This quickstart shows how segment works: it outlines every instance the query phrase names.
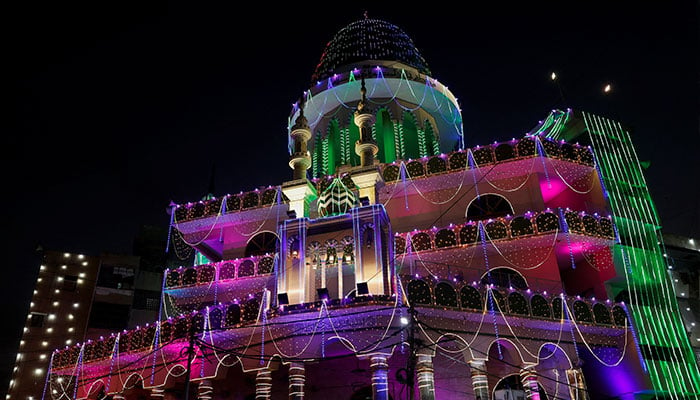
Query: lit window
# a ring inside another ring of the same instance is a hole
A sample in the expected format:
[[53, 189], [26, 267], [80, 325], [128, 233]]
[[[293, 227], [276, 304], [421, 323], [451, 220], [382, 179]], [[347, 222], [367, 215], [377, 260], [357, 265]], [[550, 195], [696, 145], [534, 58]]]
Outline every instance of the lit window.
[[67, 265], [62, 265], [61, 268], [62, 269], [64, 270], [67, 269]]
[[88, 264], [87, 260], [86, 262], [85, 260], [82, 264], [83, 266], [87, 266]]
[[55, 293], [57, 294], [61, 292], [60, 291], [59, 289], [55, 289]]
[[75, 302], [77, 303], [73, 303], [73, 307], [76, 308], [80, 307], [79, 306], [79, 303]]
[[85, 256], [81, 254], [79, 254], [78, 257], [78, 259], [82, 259], [80, 260], [84, 259]]
[[73, 327], [69, 327], [68, 330], [68, 332], [73, 332], [74, 330], [74, 328]]
[[85, 276], [85, 274], [86, 273], [83, 272], [79, 273], [79, 277], [82, 278], [86, 277]]
[[73, 320], [74, 318], [73, 314], [68, 314], [68, 318], [69, 320]]
[[41, 277], [40, 276], [37, 280], [38, 282], [42, 282], [43, 278]]
[[46, 269], [45, 265], [41, 265], [40, 267], [40, 271], [41, 269], [42, 271]]
[[42, 354], [39, 356], [40, 360], [45, 360], [47, 356], [45, 355], [47, 354]]
[[64, 253], [64, 257], [67, 258], [71, 257], [70, 256], [70, 253]]
[[42, 341], [42, 346], [44, 347], [48, 346], [48, 341]]
[[73, 340], [69, 339], [65, 341], [66, 345], [69, 345], [73, 342], [71, 341]]
[[59, 306], [59, 302], [58, 301], [54, 301], [53, 304], [54, 307]]
[[53, 329], [54, 328], [47, 328], [46, 332], [48, 333], [52, 333]]

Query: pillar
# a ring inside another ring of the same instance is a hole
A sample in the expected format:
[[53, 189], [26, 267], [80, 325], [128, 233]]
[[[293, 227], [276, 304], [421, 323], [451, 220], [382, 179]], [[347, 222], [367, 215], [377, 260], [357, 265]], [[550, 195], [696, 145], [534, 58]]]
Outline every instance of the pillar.
[[486, 372], [486, 368], [485, 361], [481, 360], [473, 360], [469, 362], [474, 396], [475, 400], [488, 400], [489, 398], [488, 377]]
[[435, 400], [434, 375], [434, 370], [431, 355], [417, 354], [416, 371], [416, 375], [420, 398], [420, 400]]
[[309, 204], [318, 197], [315, 187], [306, 179], [301, 179], [301, 180], [285, 182], [282, 186], [282, 191], [289, 200], [289, 210], [295, 212], [297, 218], [309, 217]]
[[198, 394], [197, 399], [200, 400], [211, 400], [213, 396], [213, 386], [210, 380], [203, 380], [199, 382], [198, 389]]
[[372, 400], [388, 400], [388, 363], [387, 356], [382, 354], [379, 354], [370, 356], [370, 368], [372, 375]]
[[256, 377], [256, 391], [255, 400], [268, 400], [271, 398], [272, 378], [270, 369], [265, 368], [258, 371]]
[[369, 168], [361, 168], [363, 169], [353, 171], [351, 178], [358, 188], [359, 198], [367, 197], [369, 200], [369, 204], [374, 204], [378, 203], [377, 191], [383, 186], [384, 182], [379, 172], [376, 167], [371, 167]]
[[164, 389], [160, 388], [153, 388], [151, 389], [150, 398], [153, 400], [163, 400], [165, 396]]
[[305, 368], [303, 363], [299, 362], [292, 362], [289, 367], [289, 400], [304, 400], [305, 372]]
[[370, 110], [366, 109], [367, 100], [366, 93], [365, 81], [363, 76], [361, 90], [361, 99], [358, 105], [357, 110], [354, 114], [354, 121], [360, 131], [360, 138], [355, 145], [355, 152], [360, 158], [361, 167], [374, 166], [375, 157], [379, 150], [377, 145], [372, 136], [372, 128], [376, 119], [374, 115]]
[[531, 400], [540, 400], [539, 389], [537, 375], [534, 364], [530, 364], [522, 367], [520, 372], [520, 376], [521, 382], [525, 392], [526, 399]]
[[587, 389], [582, 371], [580, 368], [573, 368], [566, 371], [569, 386], [570, 394], [572, 399], [581, 400], [585, 400], [589, 399]]

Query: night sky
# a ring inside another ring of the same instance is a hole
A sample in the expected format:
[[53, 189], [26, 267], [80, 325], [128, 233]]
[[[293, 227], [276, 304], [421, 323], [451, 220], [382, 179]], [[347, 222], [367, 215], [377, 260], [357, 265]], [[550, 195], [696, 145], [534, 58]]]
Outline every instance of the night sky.
[[[269, 2], [246, 5], [247, 11], [228, 5], [104, 2], [22, 2], [5, 11], [3, 93], [9, 93], [10, 106], [3, 137], [4, 205], [5, 221], [4, 279], [0, 279], [0, 304], [8, 320], [2, 331], [0, 354], [8, 354], [0, 369], [11, 367], [38, 270], [35, 246], [97, 255], [102, 252], [130, 253], [134, 236], [142, 224], [168, 227], [167, 204], [199, 200], [206, 193], [215, 163], [215, 195], [251, 190], [259, 186], [276, 185], [291, 178], [286, 149], [286, 125], [291, 105], [310, 84], [310, 77], [325, 45], [339, 29], [362, 16], [362, 12], [398, 25], [413, 39], [438, 80], [446, 84], [459, 99], [463, 113], [465, 140], [468, 146], [520, 137], [555, 107], [571, 107], [618, 119], [631, 130], [640, 159], [652, 162], [645, 173], [662, 218], [665, 232], [700, 237], [698, 75], [698, 2], [630, 2], [625, 5], [585, 1], [513, 6], [494, 2], [466, 2], [466, 12], [433, 3], [397, 11], [400, 2], [328, 3], [318, 7], [289, 5], [273, 11]], [[554, 71], [558, 74], [565, 101], [549, 75]], [[605, 96], [601, 88], [610, 82], [613, 91]]]

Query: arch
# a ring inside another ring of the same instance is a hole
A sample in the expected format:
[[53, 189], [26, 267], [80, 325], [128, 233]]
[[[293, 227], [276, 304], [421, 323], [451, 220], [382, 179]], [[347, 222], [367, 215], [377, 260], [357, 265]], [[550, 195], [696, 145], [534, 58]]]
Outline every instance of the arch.
[[180, 276], [179, 272], [175, 270], [172, 270], [167, 273], [166, 278], [166, 287], [172, 287], [179, 286], [180, 284]]
[[276, 188], [267, 188], [263, 193], [261, 197], [261, 204], [264, 205], [271, 205], [277, 202], [278, 189]]
[[[500, 379], [494, 387], [492, 394], [493, 399], [501, 398], [514, 399], [525, 398], [525, 391], [520, 378], [519, 374], [510, 374]], [[539, 400], [548, 400], [546, 392], [540, 383], [538, 382]]]
[[559, 218], [554, 214], [550, 212], [546, 212], [538, 215], [535, 219], [538, 232], [541, 233], [558, 230], [559, 226]]
[[466, 218], [470, 220], [481, 220], [509, 215], [513, 215], [513, 208], [510, 202], [503, 196], [493, 193], [486, 193], [473, 198], [468, 205], [465, 214]]
[[241, 307], [237, 304], [231, 304], [226, 308], [225, 321], [225, 326], [230, 326], [235, 325], [239, 323], [241, 319]]
[[497, 312], [507, 313], [507, 307], [505, 298], [501, 292], [495, 289], [491, 289], [487, 291], [487, 295], [490, 294], [492, 299], [487, 299], [487, 309]]
[[530, 300], [530, 306], [532, 311], [532, 315], [536, 317], [548, 318], [552, 318], [552, 311], [550, 306], [546, 298], [541, 295], [537, 294], [532, 296]]
[[593, 235], [598, 235], [597, 236], [601, 234], [601, 228], [599, 223], [597, 219], [590, 215], [583, 215], [582, 220], [583, 226], [586, 232], [587, 233]]
[[524, 315], [529, 315], [528, 303], [525, 297], [521, 293], [517, 292], [512, 292], [507, 296], [508, 308], [509, 312], [513, 314]]
[[564, 143], [560, 146], [561, 154], [562, 158], [572, 161], [578, 161], [578, 155], [573, 145], [572, 145], [568, 143]]
[[214, 216], [218, 215], [221, 209], [224, 198], [214, 198], [209, 200], [205, 203], [206, 207], [205, 210], [205, 215], [208, 216]]
[[614, 230], [612, 222], [610, 218], [604, 217], [600, 217], [599, 220], [600, 231], [602, 235], [609, 238], [613, 238], [614, 236]]
[[189, 219], [189, 208], [184, 205], [180, 205], [176, 207], [175, 212], [175, 223], [179, 222], [184, 221]]
[[193, 285], [197, 283], [197, 270], [193, 268], [187, 268], [183, 274], [182, 279], [182, 284], [185, 285]]
[[483, 300], [480, 292], [476, 288], [469, 286], [463, 286], [460, 292], [461, 307], [469, 309], [482, 310], [483, 308]]
[[407, 288], [407, 296], [410, 303], [419, 304], [432, 304], [432, 298], [430, 288], [427, 282], [418, 279], [416, 280], [412, 280], [408, 283]]
[[214, 331], [220, 330], [222, 327], [223, 317], [223, 313], [221, 309], [216, 307], [209, 310], [208, 319], [209, 330], [210, 329]]
[[254, 191], [246, 193], [245, 193], [242, 198], [242, 209], [246, 209], [253, 208], [259, 206], [259, 201], [260, 201], [258, 193]]
[[581, 322], [592, 323], [594, 322], [592, 313], [590, 308], [588, 304], [580, 300], [578, 300], [573, 303], [573, 311], [574, 317], [577, 322]]
[[628, 325], [628, 321], [626, 312], [623, 308], [617, 305], [615, 305], [612, 309], [612, 314], [614, 322], [616, 326], [621, 327]]
[[258, 263], [258, 272], [257, 270], [258, 275], [261, 275], [268, 274], [272, 273], [274, 265], [274, 259], [273, 257], [265, 256], [260, 259]]
[[536, 145], [534, 140], [529, 138], [524, 138], [519, 140], [515, 147], [517, 151], [519, 157], [527, 157], [534, 156], [535, 154]]
[[515, 152], [513, 147], [508, 143], [503, 143], [494, 148], [494, 153], [496, 161], [501, 161], [510, 159], [515, 158]]
[[247, 277], [255, 275], [255, 264], [252, 260], [248, 259], [242, 261], [239, 265], [238, 272], [238, 277]]
[[508, 235], [507, 232], [506, 224], [499, 220], [488, 222], [485, 226], [485, 231], [488, 235], [488, 239], [493, 240], [497, 240], [507, 238]]
[[422, 232], [416, 234], [412, 236], [411, 241], [411, 247], [414, 252], [429, 250], [432, 249], [432, 242], [429, 235], [426, 233]]
[[400, 166], [392, 164], [391, 165], [387, 165], [384, 169], [382, 175], [384, 179], [385, 182], [392, 182], [397, 181], [400, 176]]
[[564, 217], [569, 231], [576, 232], [582, 232], [584, 231], [583, 227], [583, 223], [578, 213], [573, 211], [568, 211], [564, 213]]
[[257, 320], [260, 309], [260, 302], [255, 298], [250, 298], [244, 303], [242, 311], [242, 319], [245, 321], [252, 321]]
[[457, 294], [454, 288], [449, 283], [445, 282], [441, 282], [436, 285], [435, 290], [435, 299], [436, 305], [440, 306], [453, 307], [458, 307]]
[[491, 269], [483, 274], [480, 280], [483, 285], [492, 284], [498, 287], [524, 290], [528, 288], [527, 282], [524, 276], [514, 269], [509, 267], [497, 267]]
[[590, 165], [594, 165], [594, 157], [590, 148], [586, 147], [579, 146], [576, 148], [576, 152], [578, 157], [579, 162]]
[[478, 228], [476, 224], [466, 224], [460, 229], [459, 234], [460, 243], [464, 245], [465, 244], [473, 244], [478, 242], [479, 240]]
[[404, 254], [406, 250], [406, 241], [403, 237], [399, 236], [395, 236], [394, 239], [394, 245], [395, 253], [398, 254]]
[[542, 147], [547, 157], [553, 157], [557, 158], [561, 155], [561, 151], [558, 143], [552, 139], [548, 138], [544, 138], [541, 142], [542, 143]]
[[453, 153], [449, 157], [449, 170], [462, 169], [466, 169], [468, 162], [468, 158], [467, 153], [461, 151]]
[[241, 204], [241, 199], [236, 195], [228, 195], [226, 199], [226, 210], [227, 212], [231, 212], [240, 210]]
[[473, 161], [479, 166], [495, 162], [494, 161], [494, 157], [492, 149], [489, 145], [485, 147], [478, 147], [472, 151]]
[[563, 305], [563, 300], [559, 297], [557, 297], [552, 300], [551, 304], [552, 310], [552, 315], [554, 319], [563, 319], [567, 316], [564, 312]]
[[206, 209], [205, 204], [200, 201], [193, 204], [190, 210], [190, 218], [199, 218], [204, 216]]
[[427, 164], [427, 168], [428, 174], [434, 174], [443, 172], [447, 170], [447, 163], [442, 157], [438, 156], [434, 156], [428, 160]]
[[453, 230], [449, 229], [442, 229], [435, 234], [435, 244], [436, 248], [440, 248], [449, 247], [457, 245], [457, 240], [456, 235]]
[[406, 170], [408, 174], [411, 179], [425, 175], [425, 169], [423, 165], [420, 161], [414, 160], [415, 161], [410, 161], [406, 166]]
[[522, 365], [524, 360], [520, 349], [509, 339], [502, 337], [498, 339], [494, 338], [489, 345], [487, 351], [489, 361], [490, 360], [496, 360], [496, 362], [501, 363], [509, 364], [512, 366]]
[[198, 268], [198, 283], [207, 283], [213, 281], [215, 277], [216, 273], [215, 266], [208, 264], [210, 265], [203, 265]]
[[511, 237], [517, 237], [521, 236], [534, 234], [534, 229], [532, 223], [530, 219], [522, 216], [514, 217], [510, 222]]
[[276, 233], [269, 231], [262, 231], [254, 236], [247, 242], [245, 250], [245, 257], [258, 256], [276, 253], [279, 246], [279, 239]]
[[236, 277], [236, 273], [235, 266], [232, 262], [228, 262], [221, 264], [219, 267], [219, 280], [233, 279]]
[[592, 309], [595, 320], [599, 324], [603, 324], [612, 325], [612, 320], [610, 310], [604, 304], [600, 303], [594, 304]]

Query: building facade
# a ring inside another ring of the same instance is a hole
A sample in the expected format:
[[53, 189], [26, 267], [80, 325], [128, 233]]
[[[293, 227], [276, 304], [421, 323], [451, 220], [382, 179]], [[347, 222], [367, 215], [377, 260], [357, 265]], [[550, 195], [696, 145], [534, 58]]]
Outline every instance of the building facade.
[[555, 110], [525, 136], [466, 148], [459, 106], [453, 94], [435, 78], [411, 39], [399, 28], [384, 21], [366, 18], [346, 26], [329, 42], [313, 75], [314, 84], [294, 106], [289, 119], [289, 181], [248, 192], [173, 206], [170, 244], [175, 251], [196, 250], [195, 263], [165, 271], [159, 317], [150, 324], [54, 352], [46, 391], [56, 398], [97, 398], [300, 399], [527, 399], [689, 398], [700, 392], [700, 378], [660, 248], [659, 223], [627, 131], [617, 122], [583, 112]]

